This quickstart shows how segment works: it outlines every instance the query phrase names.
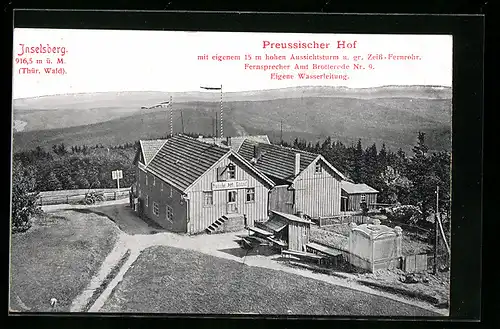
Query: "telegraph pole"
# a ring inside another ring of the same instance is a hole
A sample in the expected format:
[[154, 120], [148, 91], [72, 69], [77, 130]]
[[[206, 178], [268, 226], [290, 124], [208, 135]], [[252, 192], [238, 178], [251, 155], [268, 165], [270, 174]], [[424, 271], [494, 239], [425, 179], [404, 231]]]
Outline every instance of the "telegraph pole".
[[283, 121], [281, 118], [280, 125], [280, 145], [283, 145], [283, 132], [282, 125]]
[[434, 253], [434, 259], [433, 274], [437, 274], [438, 250], [438, 230], [439, 230], [438, 226], [438, 222], [439, 202], [439, 186], [437, 186], [436, 189], [436, 201], [435, 220], [435, 224], [434, 228], [435, 232]]
[[170, 96], [169, 109], [170, 107], [170, 137], [174, 136], [173, 135], [173, 118], [172, 101], [172, 96]]
[[223, 96], [222, 85], [221, 83], [220, 92], [220, 137], [223, 138]]
[[181, 108], [180, 112], [181, 116], [181, 120], [182, 132], [184, 135], [184, 128], [183, 113]]

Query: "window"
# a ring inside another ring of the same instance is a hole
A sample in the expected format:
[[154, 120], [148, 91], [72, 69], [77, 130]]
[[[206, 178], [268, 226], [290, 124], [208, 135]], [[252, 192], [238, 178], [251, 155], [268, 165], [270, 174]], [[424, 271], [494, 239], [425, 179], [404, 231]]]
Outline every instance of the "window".
[[147, 194], [145, 197], [146, 203], [146, 207], [149, 207], [149, 198]]
[[322, 166], [320, 162], [318, 162], [320, 161], [316, 162], [315, 167], [315, 173], [321, 173], [322, 171]]
[[154, 202], [153, 203], [153, 211], [154, 215], [159, 216], [159, 207], [158, 203]]
[[162, 193], [163, 191], [163, 182], [161, 182], [160, 186]]
[[217, 169], [217, 180], [220, 181], [226, 181], [226, 168], [224, 167], [220, 167], [218, 168]]
[[236, 191], [228, 191], [228, 203], [235, 203], [236, 201]]
[[209, 206], [213, 205], [213, 192], [211, 191], [209, 192], [204, 192], [204, 204], [205, 206]]
[[235, 179], [236, 177], [235, 169], [236, 169], [234, 164], [229, 164], [228, 167], [228, 175], [229, 179]]
[[173, 209], [169, 206], [167, 204], [166, 209], [166, 219], [171, 222], [173, 222]]
[[366, 202], [366, 196], [367, 195], [363, 194], [361, 196], [361, 202]]
[[255, 200], [255, 188], [250, 188], [246, 189], [246, 202], [254, 202]]
[[147, 187], [148, 183], [148, 175], [149, 174], [145, 173], [145, 184]]

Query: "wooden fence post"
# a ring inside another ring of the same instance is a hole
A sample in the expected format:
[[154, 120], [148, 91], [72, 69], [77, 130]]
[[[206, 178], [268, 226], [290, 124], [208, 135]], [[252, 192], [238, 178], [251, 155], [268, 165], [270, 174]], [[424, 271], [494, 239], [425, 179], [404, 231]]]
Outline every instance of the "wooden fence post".
[[114, 200], [117, 200], [117, 194], [115, 190], [114, 195]]
[[66, 199], [68, 205], [69, 203], [69, 196], [66, 196]]

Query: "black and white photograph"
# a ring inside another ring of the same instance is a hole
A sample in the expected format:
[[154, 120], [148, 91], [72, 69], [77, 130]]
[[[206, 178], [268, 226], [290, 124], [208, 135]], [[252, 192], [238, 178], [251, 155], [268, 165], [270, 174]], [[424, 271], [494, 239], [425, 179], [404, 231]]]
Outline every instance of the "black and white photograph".
[[11, 216], [9, 312], [31, 313], [168, 314], [228, 315], [449, 317], [450, 313], [451, 232], [453, 36], [441, 34], [336, 34], [15, 28], [13, 40], [13, 74]]

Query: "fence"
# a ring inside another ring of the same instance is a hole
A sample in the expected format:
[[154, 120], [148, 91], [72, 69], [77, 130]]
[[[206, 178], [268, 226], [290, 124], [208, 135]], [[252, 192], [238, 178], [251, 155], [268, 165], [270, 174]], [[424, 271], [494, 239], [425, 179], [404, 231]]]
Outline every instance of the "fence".
[[64, 204], [79, 203], [85, 200], [85, 194], [89, 192], [99, 193], [103, 193], [104, 197], [104, 201], [116, 200], [130, 197], [129, 196], [129, 188], [119, 190], [113, 189], [85, 190], [69, 190], [59, 191], [41, 192], [39, 196], [37, 204], [41, 206], [48, 205]]
[[415, 255], [404, 256], [403, 258], [402, 267], [403, 271], [408, 272], [415, 272], [424, 271], [428, 269], [428, 255], [426, 254], [417, 254]]
[[317, 221], [319, 227], [328, 226], [333, 225], [346, 224], [354, 222], [358, 225], [362, 224], [371, 223], [372, 221], [371, 217], [360, 215], [340, 215], [342, 216], [328, 217], [319, 217]]

